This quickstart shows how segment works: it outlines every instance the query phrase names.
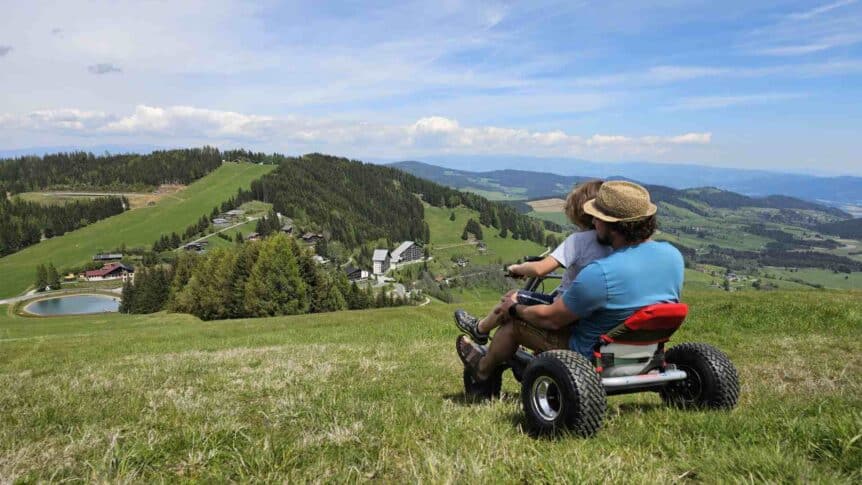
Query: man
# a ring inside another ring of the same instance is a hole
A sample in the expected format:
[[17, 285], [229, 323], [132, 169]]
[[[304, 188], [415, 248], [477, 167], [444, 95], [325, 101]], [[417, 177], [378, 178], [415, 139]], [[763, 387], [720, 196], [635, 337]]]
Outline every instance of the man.
[[[603, 184], [595, 198], [584, 205], [584, 212], [593, 216], [597, 240], [614, 248], [614, 252], [606, 258], [597, 260], [584, 267], [568, 290], [551, 305], [525, 306], [517, 303], [514, 291], [503, 298], [501, 310], [511, 317], [500, 327], [487, 350], [462, 335], [455, 343], [459, 356], [478, 382], [487, 379], [494, 369], [512, 357], [521, 345], [540, 352], [556, 349], [571, 349], [589, 358], [599, 337], [643, 307], [651, 304], [679, 301], [683, 281], [684, 265], [682, 255], [671, 244], [649, 240], [656, 229], [656, 206], [651, 203], [648, 191], [640, 185], [623, 181], [611, 181]], [[475, 339], [482, 335], [478, 328], [470, 328], [466, 331]]]

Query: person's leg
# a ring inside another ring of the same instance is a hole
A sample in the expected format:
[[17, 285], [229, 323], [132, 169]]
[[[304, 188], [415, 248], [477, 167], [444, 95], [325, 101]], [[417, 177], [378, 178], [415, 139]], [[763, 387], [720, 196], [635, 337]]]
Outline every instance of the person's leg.
[[495, 334], [493, 339], [489, 345], [487, 354], [480, 360], [477, 375], [478, 380], [487, 379], [495, 368], [515, 355], [519, 346], [516, 336], [516, 330], [513, 322], [508, 322], [500, 327]]
[[[527, 306], [553, 303], [553, 296], [540, 293], [523, 290], [510, 290], [502, 299], [510, 298], [516, 294], [518, 303]], [[483, 334], [488, 334], [504, 322], [507, 315], [502, 315], [502, 302], [495, 306], [492, 310], [486, 317], [478, 322], [477, 329]]]
[[497, 330], [485, 356], [479, 362], [479, 366], [476, 378], [480, 380], [487, 379], [495, 368], [513, 357], [520, 346], [539, 352], [558, 349], [568, 349], [568, 344], [571, 333], [570, 327], [561, 330], [551, 331], [536, 327], [520, 320], [509, 320]]

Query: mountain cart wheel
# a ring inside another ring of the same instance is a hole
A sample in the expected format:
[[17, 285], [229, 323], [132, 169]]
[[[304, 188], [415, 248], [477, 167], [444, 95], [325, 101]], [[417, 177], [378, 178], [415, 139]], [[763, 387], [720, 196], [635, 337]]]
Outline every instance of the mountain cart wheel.
[[499, 397], [501, 393], [503, 369], [499, 368], [488, 379], [482, 382], [476, 382], [468, 370], [464, 368], [463, 377], [465, 393], [468, 399], [475, 401], [482, 401], [492, 399]]
[[564, 350], [555, 350], [541, 353], [528, 365], [524, 373], [522, 384], [522, 399], [526, 417], [528, 432], [535, 435], [554, 434], [563, 431], [569, 431], [577, 435], [586, 437], [595, 434], [601, 427], [607, 406], [605, 393], [599, 375], [589, 361], [575, 352]]
[[659, 392], [665, 403], [682, 408], [719, 409], [732, 409], [737, 405], [740, 389], [739, 379], [737, 371], [728, 357], [715, 347], [700, 343], [685, 343], [673, 347], [666, 354], [666, 362], [687, 373], [687, 379], [670, 383]]

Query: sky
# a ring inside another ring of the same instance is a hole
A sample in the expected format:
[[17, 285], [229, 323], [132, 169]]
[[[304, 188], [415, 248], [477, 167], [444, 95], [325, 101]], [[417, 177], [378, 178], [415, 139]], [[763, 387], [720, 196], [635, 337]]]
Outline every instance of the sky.
[[0, 1], [0, 150], [58, 146], [198, 146], [203, 144], [296, 154], [316, 151], [358, 159], [430, 161], [444, 155], [560, 157], [604, 161], [648, 161], [814, 173], [862, 175], [862, 0], [788, 1], [587, 1], [547, 2], [414, 1], [288, 2], [215, 0], [211, 1]]

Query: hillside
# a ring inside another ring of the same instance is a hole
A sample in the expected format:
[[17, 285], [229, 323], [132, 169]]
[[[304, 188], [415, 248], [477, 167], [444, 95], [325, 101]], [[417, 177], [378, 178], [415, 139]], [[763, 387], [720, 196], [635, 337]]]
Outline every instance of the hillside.
[[126, 212], [54, 238], [42, 242], [0, 259], [0, 296], [6, 297], [16, 295], [24, 291], [33, 281], [36, 264], [52, 262], [60, 269], [89, 262], [94, 254], [115, 249], [124, 244], [129, 247], [151, 245], [162, 233], [180, 232], [203, 215], [208, 214], [212, 208], [233, 195], [241, 188], [248, 189], [251, 183], [275, 167], [266, 165], [226, 163], [213, 172], [190, 185], [184, 190], [160, 201], [156, 205]]
[[[772, 194], [782, 194], [818, 203], [827, 203], [836, 207], [849, 206], [862, 207], [862, 177], [847, 176], [827, 177], [766, 171], [681, 164], [646, 162], [593, 162], [570, 158], [548, 158], [520, 156], [443, 156], [436, 157], [434, 165], [420, 162], [402, 162], [398, 163], [420, 164], [432, 167], [438, 165], [447, 169], [463, 167], [471, 167], [482, 176], [504, 168], [530, 167], [532, 171], [559, 174], [558, 178], [562, 176], [569, 177], [573, 175], [583, 177], [613, 178], [621, 175], [650, 184], [662, 185], [678, 189], [702, 186], [712, 186], [754, 197], [762, 197]], [[531, 197], [545, 196], [554, 192], [540, 192]], [[522, 184], [512, 184], [516, 187]]]
[[[515, 381], [506, 375], [502, 400], [474, 406], [463, 400], [460, 364], [452, 349], [455, 332], [449, 305], [333, 313], [308, 316], [208, 322], [175, 313], [146, 316], [105, 315], [33, 319], [13, 317], [0, 308], [0, 476], [11, 481], [271, 482], [340, 481], [417, 482], [604, 482], [669, 483], [684, 477], [709, 483], [750, 481], [858, 483], [862, 478], [862, 442], [858, 439], [862, 388], [862, 299], [849, 292], [785, 292], [738, 294], [686, 291], [693, 313], [673, 341], [706, 341], [723, 349], [739, 368], [743, 389], [738, 409], [728, 413], [683, 411], [665, 407], [655, 394], [610, 397], [605, 428], [593, 439], [534, 440], [521, 431], [523, 415]], [[470, 302], [465, 307], [474, 313], [487, 309], [494, 300]]]

